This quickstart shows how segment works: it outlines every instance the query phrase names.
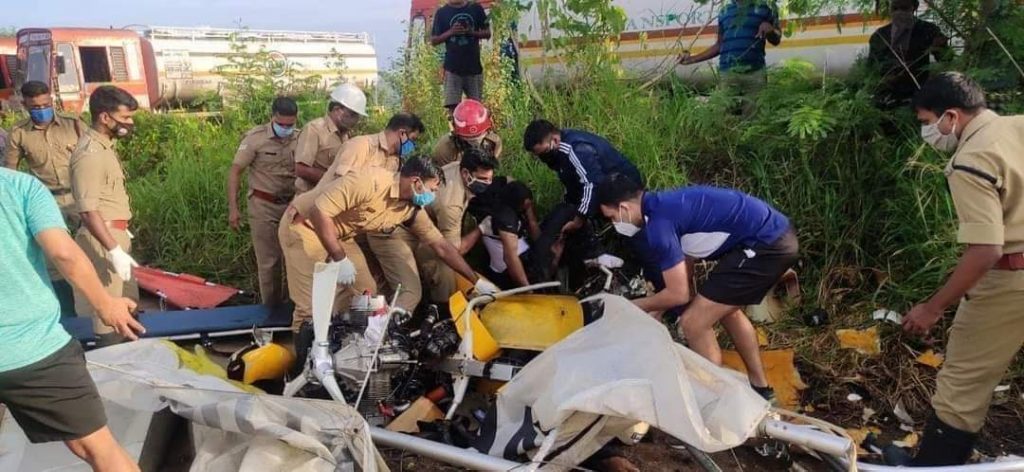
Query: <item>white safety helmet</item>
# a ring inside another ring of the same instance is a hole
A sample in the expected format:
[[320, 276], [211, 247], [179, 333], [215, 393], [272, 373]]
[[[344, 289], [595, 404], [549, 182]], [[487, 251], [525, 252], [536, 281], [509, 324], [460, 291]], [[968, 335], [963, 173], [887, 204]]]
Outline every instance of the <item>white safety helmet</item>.
[[367, 100], [365, 94], [355, 85], [348, 83], [344, 83], [334, 88], [329, 96], [331, 100], [341, 104], [347, 108], [364, 117], [367, 117], [366, 108], [366, 104]]

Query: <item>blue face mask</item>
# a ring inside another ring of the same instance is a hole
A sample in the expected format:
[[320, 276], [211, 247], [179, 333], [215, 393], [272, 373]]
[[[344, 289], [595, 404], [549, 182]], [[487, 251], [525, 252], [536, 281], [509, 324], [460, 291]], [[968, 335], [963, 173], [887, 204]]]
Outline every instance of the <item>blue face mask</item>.
[[417, 193], [414, 185], [413, 190], [413, 195], [411, 201], [412, 204], [421, 208], [429, 205], [434, 202], [436, 196], [434, 192], [430, 191], [425, 191], [422, 193]]
[[288, 127], [282, 126], [275, 122], [272, 122], [272, 126], [275, 136], [282, 138], [288, 138], [293, 134], [295, 130], [294, 126]]
[[400, 157], [406, 157], [410, 155], [414, 152], [415, 148], [415, 143], [410, 139], [401, 144], [400, 151]]
[[37, 124], [46, 124], [52, 121], [54, 117], [54, 111], [52, 107], [46, 107], [48, 108], [36, 109], [30, 109], [29, 111], [30, 117], [33, 122]]

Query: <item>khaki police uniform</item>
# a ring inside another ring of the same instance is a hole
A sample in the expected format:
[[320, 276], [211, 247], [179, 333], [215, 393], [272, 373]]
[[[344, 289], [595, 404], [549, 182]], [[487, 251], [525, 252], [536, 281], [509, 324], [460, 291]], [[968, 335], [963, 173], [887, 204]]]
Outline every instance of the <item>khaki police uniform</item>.
[[936, 392], [931, 401], [940, 421], [963, 431], [976, 432], [983, 426], [994, 390], [1024, 342], [1024, 278], [1024, 263], [1024, 168], [1024, 116], [1001, 117], [990, 111], [984, 111], [972, 120], [964, 130], [956, 153], [947, 166], [945, 171], [959, 220], [958, 243], [1002, 246], [1004, 258], [969, 291], [959, 305], [950, 333], [945, 361], [938, 375]]
[[[127, 228], [132, 216], [129, 199], [125, 184], [126, 177], [121, 163], [114, 147], [114, 141], [90, 128], [85, 128], [83, 135], [70, 159], [70, 179], [73, 196], [79, 212], [97, 212], [106, 223], [108, 230], [115, 241], [124, 251], [131, 253], [131, 238]], [[134, 277], [128, 282], [122, 281], [106, 258], [107, 250], [83, 225], [78, 229], [75, 239], [91, 261], [106, 291], [113, 297], [126, 297], [138, 301], [138, 287]], [[76, 289], [74, 293], [76, 313], [93, 318], [93, 327], [96, 334], [105, 334], [113, 332], [112, 328], [103, 325], [95, 315], [95, 311], [80, 291]]]
[[[443, 166], [453, 162], [461, 161], [462, 155], [462, 151], [458, 147], [453, 136], [450, 134], [441, 137], [435, 146], [431, 155], [433, 162], [439, 166]], [[502, 151], [502, 142], [500, 136], [492, 131], [488, 131], [483, 140], [481, 147], [486, 151], [492, 154], [495, 158], [500, 159]]]
[[80, 222], [80, 217], [71, 192], [70, 167], [71, 154], [75, 151], [80, 137], [87, 127], [76, 118], [56, 114], [48, 127], [39, 127], [29, 119], [16, 124], [11, 130], [5, 155], [5, 163], [8, 168], [16, 169], [22, 159], [26, 160], [30, 172], [40, 180], [54, 196], [65, 220], [71, 230], [77, 229]]
[[426, 214], [407, 201], [399, 199], [399, 174], [382, 168], [367, 168], [356, 172], [352, 172], [322, 188], [299, 196], [285, 214], [279, 229], [279, 234], [285, 255], [289, 293], [296, 306], [293, 317], [293, 329], [297, 330], [303, 321], [311, 318], [312, 280], [315, 263], [325, 261], [328, 255], [308, 220], [308, 209], [315, 208], [332, 219], [347, 256], [357, 268], [356, 281], [352, 286], [342, 286], [342, 292], [335, 300], [335, 310], [346, 310], [355, 294], [368, 290], [375, 291], [376, 287], [361, 249], [353, 240], [356, 235], [368, 232], [394, 232], [399, 225], [403, 225], [419, 240], [427, 243], [439, 240], [443, 237]]
[[[389, 285], [395, 287], [401, 284], [402, 290], [398, 297], [397, 305], [409, 311], [414, 310], [422, 298], [422, 278], [430, 289], [430, 300], [435, 303], [447, 303], [448, 299], [455, 290], [455, 273], [431, 248], [404, 228], [400, 227], [390, 234], [372, 233], [368, 235], [369, 243], [380, 264]], [[425, 209], [427, 213], [435, 222], [443, 237], [455, 247], [460, 244], [463, 216], [471, 194], [465, 189], [460, 174], [460, 162], [453, 162], [443, 167], [445, 183], [438, 191], [434, 202]]]
[[[397, 155], [390, 154], [385, 133], [381, 132], [375, 134], [357, 136], [349, 139], [340, 147], [337, 154], [318, 185], [315, 189], [319, 191], [328, 186], [335, 180], [349, 173], [372, 167], [382, 168], [392, 172], [398, 172], [400, 165], [400, 161]], [[367, 234], [358, 234], [354, 239], [354, 244], [359, 247], [369, 269], [369, 274], [375, 279], [374, 294], [379, 289], [383, 289], [387, 283], [379, 261], [369, 246]], [[305, 208], [299, 210], [309, 210]]]
[[[295, 162], [326, 171], [330, 167], [343, 143], [349, 138], [348, 134], [340, 131], [329, 115], [315, 119], [304, 126], [298, 138], [298, 142], [295, 152]], [[311, 190], [317, 184], [295, 176], [295, 187], [298, 194]]]
[[293, 135], [285, 139], [277, 138], [270, 123], [254, 127], [246, 135], [240, 144], [232, 164], [248, 169], [248, 195], [247, 206], [252, 240], [258, 268], [258, 275], [261, 299], [264, 304], [273, 305], [285, 302], [286, 297], [283, 279], [284, 273], [284, 257], [278, 237], [278, 229], [281, 218], [294, 194], [294, 167], [296, 144], [302, 138]]

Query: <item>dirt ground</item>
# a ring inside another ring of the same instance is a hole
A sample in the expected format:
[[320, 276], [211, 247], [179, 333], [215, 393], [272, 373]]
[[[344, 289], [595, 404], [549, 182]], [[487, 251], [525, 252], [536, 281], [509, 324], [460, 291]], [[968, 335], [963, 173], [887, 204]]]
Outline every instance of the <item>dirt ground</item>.
[[[619, 452], [641, 471], [682, 472], [702, 472], [706, 470], [698, 464], [694, 457], [670, 437], [657, 431], [652, 431], [646, 439], [636, 446], [618, 448]], [[761, 471], [769, 472], [796, 471], [825, 471], [829, 470], [823, 463], [814, 458], [794, 454], [784, 458], [764, 457], [755, 450], [764, 445], [764, 441], [752, 441], [747, 445], [728, 451], [712, 454], [711, 458], [723, 472], [738, 472]], [[451, 466], [389, 448], [383, 448], [381, 451], [392, 470], [413, 472], [426, 471], [459, 471], [464, 469]], [[596, 470], [581, 467], [577, 470]]]

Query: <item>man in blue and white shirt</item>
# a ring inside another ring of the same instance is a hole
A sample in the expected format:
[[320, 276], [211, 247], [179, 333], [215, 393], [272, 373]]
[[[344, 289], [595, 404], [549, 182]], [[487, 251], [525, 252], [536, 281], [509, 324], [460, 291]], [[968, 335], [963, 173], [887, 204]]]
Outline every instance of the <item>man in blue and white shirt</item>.
[[[713, 45], [698, 54], [692, 55], [688, 52], [683, 53], [678, 61], [682, 65], [696, 64], [718, 57], [722, 86], [736, 95], [744, 96], [756, 93], [766, 84], [766, 42], [778, 47], [782, 38], [777, 11], [768, 3], [763, 0], [734, 0], [724, 7], [718, 16], [717, 39]], [[748, 102], [743, 113], [749, 114], [752, 109], [746, 96]]]
[[[612, 174], [620, 174], [639, 184], [643, 183], [642, 177], [635, 165], [605, 139], [589, 132], [570, 129], [560, 129], [550, 122], [542, 119], [530, 123], [524, 133], [524, 148], [556, 173], [565, 190], [563, 203], [556, 205], [541, 224], [541, 234], [535, 245], [535, 267], [546, 273], [561, 259], [581, 263], [585, 260], [596, 260], [601, 253], [599, 244], [588, 219], [597, 216], [597, 204], [594, 198], [594, 189]], [[546, 274], [545, 280], [551, 278]]]
[[[634, 300], [635, 304], [647, 313], [659, 313], [686, 305], [678, 325], [690, 348], [719, 365], [723, 358], [713, 327], [720, 321], [731, 337], [747, 368], [752, 387], [768, 400], [773, 396], [760, 359], [756, 330], [739, 308], [747, 305], [758, 304], [786, 271], [797, 262], [798, 243], [788, 218], [765, 202], [736, 190], [701, 186], [687, 187], [660, 192], [647, 192], [629, 178], [614, 175], [598, 187], [596, 194], [601, 212], [620, 234], [641, 241], [633, 241], [644, 259], [656, 263], [662, 273], [665, 287], [654, 295]], [[688, 260], [717, 260], [716, 266], [694, 296], [690, 292]]]

